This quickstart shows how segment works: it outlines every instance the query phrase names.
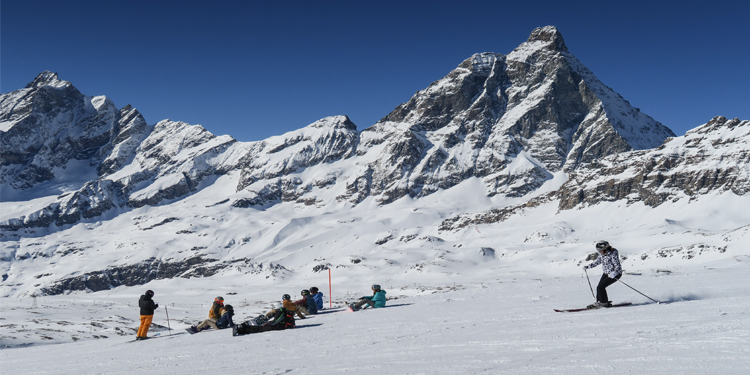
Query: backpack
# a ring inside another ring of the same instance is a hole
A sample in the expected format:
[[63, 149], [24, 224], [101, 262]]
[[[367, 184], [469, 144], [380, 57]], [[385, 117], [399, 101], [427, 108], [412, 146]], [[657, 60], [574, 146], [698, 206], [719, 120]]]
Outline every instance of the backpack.
[[282, 318], [281, 320], [276, 322], [276, 325], [281, 326], [282, 326], [286, 329], [287, 328], [294, 328], [295, 326], [294, 311], [288, 310], [284, 308], [282, 308]]

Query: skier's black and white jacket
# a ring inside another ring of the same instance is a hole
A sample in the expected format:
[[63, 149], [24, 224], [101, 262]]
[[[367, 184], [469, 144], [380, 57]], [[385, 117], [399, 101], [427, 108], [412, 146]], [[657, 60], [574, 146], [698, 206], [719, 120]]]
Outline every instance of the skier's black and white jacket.
[[622, 274], [622, 270], [621, 265], [619, 259], [619, 253], [617, 249], [611, 248], [610, 250], [605, 252], [604, 254], [600, 254], [598, 258], [592, 263], [585, 268], [592, 268], [602, 263], [603, 272], [611, 278], [616, 278], [617, 276]]

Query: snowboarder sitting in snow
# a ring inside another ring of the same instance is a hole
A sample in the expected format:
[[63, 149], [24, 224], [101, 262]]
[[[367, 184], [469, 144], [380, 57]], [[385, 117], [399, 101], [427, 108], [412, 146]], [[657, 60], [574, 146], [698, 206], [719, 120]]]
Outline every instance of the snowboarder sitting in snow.
[[[291, 296], [288, 294], [284, 294], [282, 297], [282, 303], [283, 308], [287, 310], [297, 314], [300, 319], [305, 319], [305, 317], [295, 304], [291, 300]], [[282, 307], [277, 307], [268, 312], [266, 315], [269, 319], [277, 314], [277, 313]]]
[[137, 335], [136, 340], [140, 340], [147, 339], [147, 333], [149, 329], [153, 319], [154, 310], [158, 308], [158, 304], [153, 301], [152, 298], [154, 296], [154, 292], [151, 290], [147, 290], [145, 294], [141, 296], [139, 300], [140, 314], [140, 326]]
[[311, 315], [311, 313], [308, 309], [308, 304], [307, 300], [309, 295], [310, 295], [310, 291], [308, 290], [302, 290], [301, 293], [302, 299], [293, 302], [297, 307], [297, 312], [306, 315]]
[[360, 298], [358, 302], [350, 305], [351, 309], [355, 311], [361, 309], [365, 305], [367, 305], [376, 308], [380, 308], [385, 307], [386, 303], [386, 292], [381, 289], [380, 285], [376, 284], [371, 287], [373, 292], [373, 296], [365, 296]]
[[303, 303], [302, 307], [305, 307], [308, 315], [312, 314], [313, 315], [317, 314], [318, 311], [317, 304], [312, 295], [310, 290], [303, 290], [302, 293], [303, 299], [298, 302]]
[[318, 291], [320, 290], [316, 287], [312, 287], [310, 288], [311, 296], [316, 304], [317, 310], [322, 310], [323, 308], [323, 293]]
[[225, 310], [224, 309], [224, 298], [218, 295], [215, 299], [209, 312], [209, 318], [205, 320], [196, 326], [193, 326], [188, 329], [196, 333], [210, 327], [214, 329], [219, 329], [216, 323], [223, 314]]
[[258, 326], [249, 321], [244, 322], [238, 325], [235, 325], [233, 329], [233, 336], [277, 330], [282, 330], [295, 327], [294, 312], [283, 307], [277, 310], [276, 309], [274, 314], [264, 325]]
[[234, 325], [232, 318], [234, 315], [233, 307], [228, 304], [224, 306], [224, 312], [216, 323], [217, 329], [223, 329], [236, 326]]
[[596, 244], [596, 248], [599, 254], [598, 258], [592, 263], [583, 267], [584, 269], [592, 268], [602, 263], [603, 274], [597, 287], [597, 302], [586, 307], [589, 309], [594, 309], [602, 307], [611, 307], [612, 303], [608, 299], [606, 288], [617, 281], [622, 275], [622, 270], [619, 258], [619, 254], [618, 250], [614, 248], [606, 241], [600, 241]]

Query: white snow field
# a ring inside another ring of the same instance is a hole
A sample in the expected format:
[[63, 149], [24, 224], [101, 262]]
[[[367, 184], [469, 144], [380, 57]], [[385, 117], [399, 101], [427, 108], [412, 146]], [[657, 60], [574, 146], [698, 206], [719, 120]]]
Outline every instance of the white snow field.
[[[396, 373], [423, 374], [627, 374], [748, 374], [750, 360], [750, 257], [743, 255], [704, 264], [663, 270], [643, 270], [640, 275], [626, 274], [622, 280], [662, 304], [656, 304], [620, 283], [608, 287], [611, 300], [633, 302], [632, 306], [560, 314], [552, 309], [582, 307], [594, 300], [583, 274], [563, 277], [541, 277], [518, 271], [502, 272], [491, 278], [487, 275], [455, 283], [426, 283], [387, 289], [389, 299], [387, 308], [350, 312], [335, 307], [305, 320], [297, 320], [297, 329], [232, 337], [231, 330], [210, 331], [192, 335], [184, 334], [133, 342], [134, 335], [120, 336], [105, 327], [107, 318], [91, 327], [81, 319], [95, 315], [131, 320], [129, 328], [137, 328], [136, 294], [110, 296], [100, 293], [38, 298], [36, 308], [31, 308], [32, 299], [4, 303], [2, 314], [4, 321], [33, 317], [40, 325], [47, 319], [67, 319], [85, 334], [94, 333], [108, 338], [0, 350], [2, 374], [194, 374], [217, 373], [267, 374]], [[169, 300], [170, 324], [175, 333], [205, 317], [212, 295], [206, 294], [204, 306], [165, 285], [154, 283], [155, 300], [163, 305]], [[237, 309], [236, 323], [267, 309], [259, 302], [283, 291], [266, 285], [263, 291], [252, 290], [223, 297]], [[158, 308], [153, 321], [156, 325], [167, 326], [164, 308]], [[369, 285], [361, 284], [362, 293], [348, 293], [343, 300], [366, 294]], [[601, 270], [593, 269], [588, 272], [595, 286]], [[317, 283], [328, 295], [326, 282]], [[149, 331], [167, 336], [168, 330]]]

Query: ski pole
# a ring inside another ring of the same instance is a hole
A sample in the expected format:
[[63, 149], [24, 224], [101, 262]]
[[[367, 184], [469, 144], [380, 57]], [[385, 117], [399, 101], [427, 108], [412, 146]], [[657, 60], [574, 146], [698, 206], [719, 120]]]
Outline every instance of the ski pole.
[[658, 304], [660, 304], [660, 302], [642, 293], [629, 285], [618, 279], [616, 280], [623, 284], [640, 294], [653, 301], [657, 303]]
[[592, 285], [591, 285], [589, 277], [586, 269], [584, 267], [584, 269], [588, 283], [590, 287], [590, 289], [592, 293], [593, 298], [596, 299], [596, 297], [593, 290]]
[[171, 328], [169, 320], [168, 311], [167, 305], [165, 305], [165, 311], [167, 318], [168, 324], [168, 328], [171, 336], [172, 332], [171, 334]]

